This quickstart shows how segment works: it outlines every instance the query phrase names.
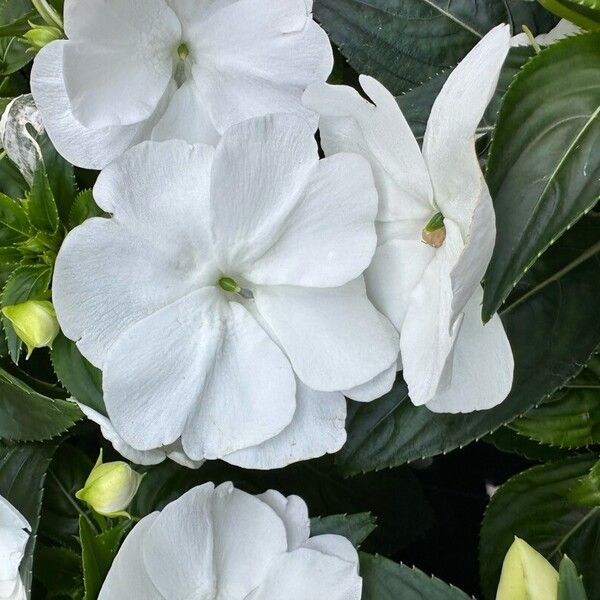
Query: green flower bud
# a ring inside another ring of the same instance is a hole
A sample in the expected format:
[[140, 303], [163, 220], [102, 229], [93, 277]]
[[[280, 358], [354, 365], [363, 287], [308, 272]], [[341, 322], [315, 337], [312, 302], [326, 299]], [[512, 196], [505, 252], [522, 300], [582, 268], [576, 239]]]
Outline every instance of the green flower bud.
[[102, 463], [102, 450], [95, 465], [90, 473], [83, 488], [76, 493], [77, 498], [87, 503], [96, 513], [108, 517], [124, 516], [130, 518], [126, 510], [136, 494], [143, 477], [135, 471], [126, 463], [121, 461]]
[[546, 559], [524, 541], [515, 536], [515, 540], [509, 549], [504, 560], [500, 581], [497, 592], [496, 600], [556, 600], [558, 592], [558, 573]]
[[11, 323], [18, 337], [26, 344], [28, 352], [27, 359], [31, 356], [33, 350], [37, 348], [50, 347], [60, 330], [55, 311], [51, 302], [43, 300], [30, 300], [20, 304], [4, 307], [1, 312]]
[[56, 40], [61, 39], [63, 35], [61, 30], [59, 28], [51, 26], [33, 26], [32, 29], [25, 33], [23, 37], [28, 41], [33, 50], [38, 51], [42, 49], [46, 45]]

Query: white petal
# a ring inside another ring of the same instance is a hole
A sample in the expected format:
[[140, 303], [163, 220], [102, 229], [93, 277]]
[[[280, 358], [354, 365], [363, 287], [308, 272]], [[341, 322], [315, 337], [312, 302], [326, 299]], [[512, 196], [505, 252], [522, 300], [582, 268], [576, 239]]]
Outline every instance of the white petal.
[[25, 518], [10, 502], [0, 495], [0, 527], [23, 529], [31, 530], [31, 526]]
[[306, 105], [321, 114], [319, 126], [322, 146], [327, 156], [340, 152], [354, 152], [362, 155], [371, 163], [380, 197], [378, 220], [416, 219], [427, 220], [432, 214], [432, 188], [420, 149], [404, 117], [393, 96], [381, 84], [371, 77], [361, 76], [360, 83], [372, 102], [363, 99], [355, 89], [345, 86], [334, 86], [323, 84], [314, 84], [308, 88], [303, 98]]
[[462, 413], [492, 408], [502, 402], [510, 391], [513, 379], [514, 361], [511, 348], [499, 316], [495, 314], [488, 323], [483, 325], [481, 318], [481, 307], [483, 292], [480, 286], [467, 305], [460, 330], [456, 338], [451, 368], [453, 373], [445, 389], [440, 389], [431, 401], [425, 406], [434, 412], [451, 413]]
[[215, 490], [213, 508], [214, 544], [215, 570], [218, 574], [218, 582], [219, 598], [243, 599], [263, 581], [272, 562], [277, 556], [287, 551], [287, 536], [284, 524], [275, 511], [259, 499], [234, 488], [231, 484], [222, 484]]
[[469, 53], [452, 72], [433, 105], [423, 143], [423, 153], [433, 185], [436, 204], [444, 216], [458, 223], [465, 238], [477, 203], [483, 191], [485, 184], [475, 150], [475, 133], [487, 106], [495, 91], [502, 66], [510, 47], [510, 29], [508, 25], [500, 25], [490, 31]]
[[166, 598], [211, 598], [215, 596], [218, 574], [215, 568], [213, 551], [215, 539], [212, 518], [214, 484], [208, 483], [194, 488], [166, 506], [147, 532], [142, 550], [144, 566], [156, 588]]
[[349, 540], [341, 535], [331, 534], [325, 534], [310, 538], [304, 545], [304, 547], [319, 551], [323, 554], [339, 558], [349, 563], [354, 565], [356, 574], [358, 574], [359, 564], [357, 550]]
[[184, 140], [190, 143], [203, 143], [216, 146], [219, 140], [220, 136], [214, 127], [199, 95], [196, 84], [190, 79], [174, 93], [165, 112], [152, 130], [151, 139], [157, 141], [176, 139]]
[[284, 598], [288, 600], [314, 600], [327, 598], [329, 600], [361, 600], [362, 581], [357, 573], [356, 564], [309, 548], [301, 548], [290, 553], [283, 555], [274, 561], [265, 579], [258, 589], [250, 596], [248, 600], [273, 600], [277, 598]]
[[377, 194], [368, 162], [360, 156], [352, 154], [340, 154], [320, 161], [311, 172], [309, 179], [296, 204], [281, 223], [275, 243], [255, 263], [244, 270], [244, 276], [254, 283], [269, 285], [279, 285], [283, 284], [322, 287], [340, 286], [360, 276], [371, 261], [377, 241], [374, 222], [377, 211]]
[[280, 349], [241, 304], [231, 302], [218, 347], [213, 349], [213, 363], [205, 381], [199, 402], [195, 404], [187, 422], [182, 440], [186, 454], [196, 460], [202, 458], [222, 458], [235, 451], [262, 443], [279, 434], [292, 420], [296, 407], [296, 385], [291, 365]]
[[211, 13], [210, 18], [200, 20], [193, 29], [192, 52], [199, 57], [193, 68], [194, 77], [218, 130], [222, 132], [228, 127], [246, 119], [271, 113], [283, 112], [300, 115], [316, 128], [316, 117], [301, 104], [301, 94], [312, 81], [324, 81], [332, 70], [333, 56], [327, 35], [311, 18], [312, 1], [302, 0], [239, 0]]
[[20, 528], [16, 528], [11, 526], [0, 526], [0, 538], [1, 542], [0, 551], [0, 591], [5, 590], [1, 593], [8, 595], [15, 589], [19, 575], [19, 567], [24, 555], [25, 548], [29, 538], [29, 533]]
[[361, 385], [348, 390], [343, 391], [344, 395], [352, 400], [359, 402], [369, 402], [382, 396], [389, 392], [392, 388], [395, 380], [398, 369], [397, 359], [389, 368], [371, 380]]
[[125, 539], [114, 560], [99, 595], [99, 600], [114, 600], [127, 598], [129, 600], [167, 600], [159, 592], [153, 584], [143, 562], [142, 553], [147, 543], [148, 532], [160, 514], [156, 512], [145, 517], [139, 521]]
[[289, 115], [271, 115], [267, 117], [253, 119], [232, 127], [225, 133], [216, 150], [212, 174], [211, 189], [210, 218], [215, 251], [223, 272], [229, 275], [237, 274], [260, 258], [278, 239], [282, 225], [296, 205], [311, 172], [318, 162], [317, 144], [310, 129], [300, 118]]
[[345, 421], [346, 415], [346, 401], [341, 393], [333, 392], [318, 392], [297, 381], [296, 408], [292, 421], [281, 433], [259, 445], [246, 448], [224, 457], [225, 461], [238, 466], [255, 469], [268, 469], [281, 468], [295, 462], [319, 457], [325, 454], [337, 452], [346, 441]]
[[122, 127], [106, 127], [98, 129], [90, 129], [83, 126], [73, 115], [65, 87], [63, 76], [63, 49], [66, 41], [62, 40], [53, 42], [42, 49], [36, 56], [31, 73], [30, 84], [36, 104], [42, 115], [44, 126], [52, 142], [61, 155], [70, 162], [80, 167], [92, 169], [101, 169], [124, 152], [128, 148], [142, 135], [144, 124], [138, 124]]
[[564, 38], [582, 33], [583, 30], [578, 26], [566, 19], [561, 19], [557, 25], [552, 30], [545, 34], [540, 34], [535, 38], [539, 45], [543, 46], [547, 46]]
[[310, 535], [310, 522], [307, 505], [299, 496], [293, 495], [286, 497], [280, 493], [274, 490], [269, 490], [264, 493], [256, 496], [272, 508], [278, 515], [284, 523], [286, 530], [288, 546], [288, 550], [293, 550], [304, 544], [308, 539]]
[[168, 458], [180, 465], [192, 469], [198, 469], [204, 464], [205, 460], [193, 460], [186, 455], [181, 444], [181, 440], [178, 440], [168, 446], [167, 445], [164, 449]]
[[450, 275], [450, 271], [455, 264], [462, 248], [462, 242], [459, 231], [452, 223], [448, 223], [446, 239], [441, 248], [437, 249], [432, 260], [425, 270], [421, 280], [411, 294], [401, 331], [400, 344], [405, 379], [408, 385], [411, 400], [416, 405], [421, 405], [430, 401], [447, 375], [446, 367], [453, 348], [454, 337], [451, 332], [459, 330], [460, 321], [451, 326], [451, 309], [453, 296]]
[[105, 210], [115, 213], [112, 219], [90, 219], [69, 233], [62, 246], [56, 263], [53, 285], [53, 300], [64, 334], [78, 342], [79, 350], [95, 365], [102, 368], [108, 350], [124, 329], [201, 285], [203, 281], [211, 283], [217, 279], [216, 266], [211, 270], [205, 221], [209, 173], [212, 150], [205, 146], [189, 146], [181, 142], [155, 144], [147, 142], [133, 149], [103, 171], [95, 187], [95, 199]]
[[398, 354], [398, 338], [392, 324], [376, 310], [367, 299], [363, 279], [361, 278], [337, 288], [307, 288], [287, 286], [260, 287], [256, 290], [255, 299], [257, 308], [286, 352], [299, 378], [311, 388], [326, 391], [345, 390], [365, 383], [389, 367]]
[[135, 464], [144, 465], [153, 465], [162, 462], [166, 456], [164, 450], [159, 448], [146, 451], [139, 451], [134, 449], [119, 436], [109, 419], [100, 413], [89, 407], [77, 401], [77, 404], [84, 414], [92, 421], [100, 426], [103, 437], [109, 441], [117, 452]]

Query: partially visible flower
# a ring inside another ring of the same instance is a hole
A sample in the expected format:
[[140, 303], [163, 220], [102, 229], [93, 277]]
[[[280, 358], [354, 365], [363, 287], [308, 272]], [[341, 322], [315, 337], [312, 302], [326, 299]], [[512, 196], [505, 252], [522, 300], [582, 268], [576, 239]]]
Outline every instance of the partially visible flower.
[[320, 161], [312, 128], [298, 116], [278, 114], [249, 120], [227, 130], [216, 149], [177, 141], [141, 143], [102, 171], [94, 190], [96, 203], [113, 218], [88, 220], [68, 234], [57, 258], [52, 293], [64, 334], [75, 341], [84, 356], [103, 371], [104, 398], [111, 426], [126, 444], [140, 451], [180, 447], [190, 461], [218, 458], [250, 468], [274, 468], [339, 450], [345, 441], [346, 402], [341, 390], [363, 401], [372, 400], [392, 387], [399, 339], [392, 325], [369, 303], [362, 274], [372, 258], [376, 244], [375, 219], [377, 196], [368, 161], [349, 154]]
[[522, 539], [516, 537], [504, 559], [499, 585], [497, 591], [496, 600], [556, 600], [558, 593], [558, 586], [559, 574], [545, 558]]
[[401, 333], [399, 364], [402, 368], [412, 402], [436, 412], [458, 413], [491, 408], [505, 399], [511, 388], [514, 364], [511, 349], [498, 314], [484, 325], [481, 318], [482, 288], [480, 284], [492, 255], [495, 238], [495, 216], [491, 198], [475, 151], [475, 134], [484, 112], [496, 88], [501, 68], [510, 47], [510, 29], [502, 24], [489, 32], [451, 73], [432, 107], [421, 151], [394, 97], [374, 78], [361, 76], [360, 82], [371, 103], [350, 87], [316, 84], [308, 89], [304, 97], [305, 103], [321, 114], [320, 131], [323, 149], [328, 156], [341, 152], [358, 152], [370, 161], [379, 191], [378, 246], [373, 262], [365, 274], [369, 296], [377, 308], [393, 322]]
[[[555, 42], [570, 36], [580, 34], [583, 30], [579, 27], [566, 19], [561, 19], [557, 25], [552, 30], [547, 33], [537, 35], [534, 39], [534, 42], [540, 46], [547, 46]], [[525, 31], [514, 36], [511, 41], [511, 46], [527, 46], [531, 45], [532, 41]]]
[[26, 592], [19, 572], [19, 567], [23, 558], [26, 546], [30, 536], [31, 526], [19, 511], [6, 499], [0, 496], [0, 600], [26, 600]]
[[118, 461], [103, 463], [102, 450], [96, 462], [86, 481], [84, 487], [75, 494], [78, 499], [84, 501], [98, 514], [109, 517], [129, 516], [126, 510], [136, 494], [143, 477], [123, 461]]
[[191, 490], [164, 508], [143, 518], [126, 538], [115, 559], [100, 592], [99, 600], [146, 600], [196, 598], [208, 600], [298, 600], [303, 599], [360, 600], [362, 587], [357, 552], [348, 540], [338, 535], [321, 535], [310, 538], [310, 524], [306, 504], [297, 496], [285, 497], [272, 490], [258, 496], [252, 496], [226, 483], [215, 488], [211, 482]]
[[44, 47], [36, 57], [31, 76], [31, 87], [49, 135], [58, 151], [70, 162], [81, 167], [101, 169], [130, 147], [144, 140], [182, 139], [191, 143], [202, 142], [214, 145], [227, 127], [252, 117], [278, 112], [295, 113], [316, 125], [316, 118], [301, 104], [301, 95], [309, 83], [326, 80], [333, 66], [333, 54], [327, 35], [312, 19], [312, 0], [235, 0], [200, 2], [183, 0], [64, 0], [64, 29], [68, 39], [53, 42]]
[[51, 302], [42, 300], [30, 300], [23, 303], [2, 308], [2, 313], [11, 323], [18, 337], [26, 344], [28, 352], [27, 359], [31, 356], [34, 349], [50, 347], [60, 330], [54, 307]]

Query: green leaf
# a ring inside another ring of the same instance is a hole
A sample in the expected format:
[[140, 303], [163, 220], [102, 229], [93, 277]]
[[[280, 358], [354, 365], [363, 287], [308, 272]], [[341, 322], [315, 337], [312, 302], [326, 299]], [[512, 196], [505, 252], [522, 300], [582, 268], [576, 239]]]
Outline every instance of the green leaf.
[[525, 18], [528, 25], [536, 32], [539, 24], [544, 32], [551, 26], [552, 20], [543, 15], [544, 11], [532, 3], [515, 15], [511, 9], [515, 2], [500, 2], [494, 0], [405, 0], [401, 4], [397, 0], [316, 0], [314, 7], [314, 14], [355, 70], [377, 78], [395, 95], [406, 92], [440, 73], [456, 65], [467, 53], [491, 28], [500, 23], [511, 22], [519, 32], [522, 24], [520, 17]]
[[522, 276], [545, 250], [597, 202], [600, 197], [600, 147], [596, 142], [600, 133], [600, 98], [597, 90], [600, 85], [600, 32], [568, 38], [550, 46], [526, 64], [516, 77], [504, 99], [490, 153], [487, 178], [495, 206], [497, 226], [496, 247], [486, 275], [483, 313], [486, 320], [496, 311]]
[[39, 544], [35, 556], [35, 578], [46, 588], [46, 598], [50, 600], [56, 598], [62, 599], [66, 597], [75, 600], [80, 600], [84, 595], [80, 555], [72, 550], [60, 547], [50, 547]]
[[546, 9], [559, 16], [587, 30], [595, 31], [600, 29], [600, 2], [597, 0], [538, 0]]
[[569, 498], [574, 502], [585, 506], [600, 507], [600, 461], [591, 468], [591, 470], [574, 485], [569, 494]]
[[73, 397], [78, 401], [106, 416], [107, 414], [103, 399], [102, 384], [102, 372], [82, 356], [74, 342], [66, 338], [62, 333], [55, 339], [51, 352], [51, 358], [55, 373], [62, 384]]
[[82, 552], [82, 560], [85, 594], [83, 600], [96, 600], [106, 576], [115, 557], [123, 537], [130, 523], [123, 524], [98, 534], [94, 531], [90, 522], [81, 516], [79, 522], [80, 539]]
[[27, 183], [14, 163], [5, 156], [0, 159], [0, 192], [1, 192], [11, 197], [23, 197], [26, 193], [28, 189]]
[[394, 466], [447, 452], [484, 436], [516, 418], [553, 394], [579, 373], [600, 344], [600, 307], [596, 299], [600, 296], [600, 257], [596, 254], [582, 261], [591, 241], [600, 237], [600, 219], [587, 217], [558, 241], [531, 269], [515, 291], [514, 300], [503, 312], [502, 318], [515, 357], [515, 376], [512, 390], [505, 401], [493, 409], [464, 415], [434, 414], [425, 407], [415, 407], [410, 402], [404, 382], [400, 380], [386, 396], [368, 404], [350, 403], [347, 421], [348, 442], [335, 457], [342, 471], [347, 475]]
[[94, 217], [100, 217], [109, 216], [103, 210], [98, 207], [93, 198], [92, 190], [85, 190], [76, 197], [71, 210], [68, 221], [68, 226], [71, 229], [79, 225], [89, 218]]
[[383, 557], [360, 553], [360, 572], [363, 579], [363, 591], [362, 600], [473, 600], [459, 589], [448, 585], [435, 577], [430, 577], [417, 569], [393, 562]]
[[559, 571], [558, 595], [557, 600], [587, 600], [587, 596], [582, 579], [578, 574], [574, 563], [565, 555], [561, 561]]
[[578, 448], [600, 443], [600, 357], [593, 357], [586, 370], [538, 407], [532, 409], [522, 417], [512, 422], [509, 426], [521, 434], [533, 440], [563, 448]]
[[0, 194], [0, 244], [3, 246], [8, 246], [28, 238], [31, 229], [27, 215], [20, 203], [3, 194]]
[[37, 15], [37, 11], [30, 11], [29, 13], [16, 19], [12, 22], [0, 25], [0, 37], [20, 37], [31, 28], [29, 24], [30, 20], [34, 19]]
[[75, 404], [68, 401], [48, 398], [36, 392], [4, 370], [0, 368], [0, 438], [13, 441], [39, 441], [48, 440], [60, 435], [75, 424], [81, 417], [81, 413]]
[[316, 517], [311, 519], [311, 536], [327, 534], [335, 534], [340, 535], [350, 540], [354, 546], [359, 547], [376, 528], [376, 518], [368, 512], [364, 513], [334, 515], [323, 517]]
[[501, 451], [516, 454], [524, 457], [531, 461], [544, 462], [564, 458], [568, 455], [568, 451], [538, 442], [516, 432], [508, 425], [500, 428], [483, 438], [482, 440], [491, 444]]
[[0, 443], [0, 494], [18, 509], [28, 521], [31, 526], [31, 535], [20, 568], [21, 575], [29, 598], [31, 593], [33, 558], [42, 500], [45, 475], [55, 448], [52, 444], [40, 445], [36, 444], [16, 446], [7, 446]]
[[515, 535], [525, 540], [557, 567], [562, 553], [567, 553], [582, 572], [592, 598], [598, 598], [600, 594], [600, 571], [596, 568], [600, 557], [600, 546], [596, 543], [600, 532], [600, 508], [589, 508], [576, 504], [569, 499], [569, 492], [579, 479], [588, 472], [597, 459], [586, 455], [534, 467], [513, 477], [494, 494], [484, 516], [480, 539], [480, 562], [482, 585], [486, 598], [494, 598], [505, 554], [513, 541]]
[[30, 193], [27, 200], [26, 206], [31, 224], [38, 230], [46, 233], [53, 234], [57, 232], [59, 224], [59, 216], [57, 207], [47, 174], [43, 165], [40, 165], [35, 172]]

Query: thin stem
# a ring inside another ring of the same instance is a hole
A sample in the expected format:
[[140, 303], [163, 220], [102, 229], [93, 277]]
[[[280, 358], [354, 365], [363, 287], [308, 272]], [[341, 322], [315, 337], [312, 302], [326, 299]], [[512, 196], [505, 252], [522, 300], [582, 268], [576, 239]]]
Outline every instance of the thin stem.
[[562, 547], [569, 538], [586, 522], [600, 510], [600, 507], [595, 507], [583, 518], [578, 522], [564, 535], [548, 557], [549, 559], [559, 552]]

